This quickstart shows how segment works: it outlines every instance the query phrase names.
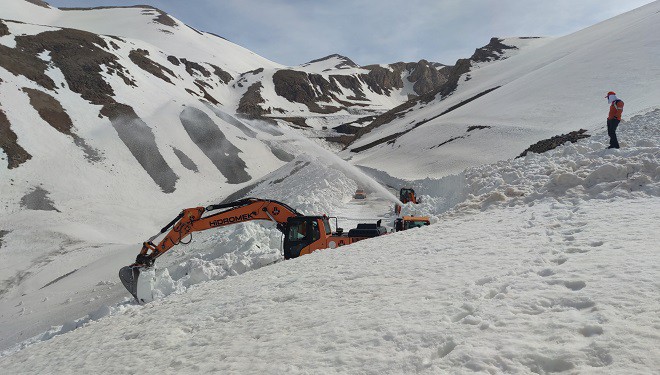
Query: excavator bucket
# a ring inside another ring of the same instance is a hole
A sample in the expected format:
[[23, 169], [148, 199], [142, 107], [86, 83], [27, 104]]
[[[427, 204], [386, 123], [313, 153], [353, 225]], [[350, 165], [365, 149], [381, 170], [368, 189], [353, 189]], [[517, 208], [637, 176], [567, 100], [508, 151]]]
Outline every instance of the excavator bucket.
[[119, 273], [119, 277], [125, 287], [139, 303], [145, 303], [153, 301], [152, 285], [154, 277], [155, 276], [153, 270], [142, 267], [130, 266], [125, 266], [120, 269]]

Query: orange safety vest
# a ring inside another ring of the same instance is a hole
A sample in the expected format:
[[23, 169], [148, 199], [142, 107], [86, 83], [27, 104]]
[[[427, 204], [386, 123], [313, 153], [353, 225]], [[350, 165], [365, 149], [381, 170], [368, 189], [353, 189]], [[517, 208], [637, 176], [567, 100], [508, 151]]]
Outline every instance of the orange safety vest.
[[610, 107], [608, 116], [607, 120], [614, 119], [621, 120], [622, 113], [624, 105], [623, 101], [619, 99], [613, 101]]

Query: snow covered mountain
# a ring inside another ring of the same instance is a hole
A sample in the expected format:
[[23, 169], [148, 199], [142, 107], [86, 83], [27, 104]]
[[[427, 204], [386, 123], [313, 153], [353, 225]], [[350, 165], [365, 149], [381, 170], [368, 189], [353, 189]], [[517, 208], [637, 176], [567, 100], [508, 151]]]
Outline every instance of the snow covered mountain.
[[[129, 372], [344, 373], [532, 372], [651, 373], [658, 367], [658, 287], [657, 230], [660, 189], [660, 107], [658, 83], [660, 1], [561, 38], [496, 38], [450, 68], [427, 61], [360, 67], [346, 57], [333, 55], [291, 68], [279, 65], [219, 37], [190, 28], [172, 16], [146, 6], [60, 10], [38, 0], [4, 0], [0, 12], [0, 254], [0, 368], [11, 373]], [[404, 185], [414, 186], [424, 199], [420, 205], [406, 205], [403, 212], [431, 216], [432, 225], [280, 263], [280, 232], [270, 223], [250, 223], [195, 234], [188, 246], [179, 246], [160, 258], [154, 273], [156, 302], [137, 306], [117, 279], [117, 270], [132, 261], [143, 242], [184, 208], [252, 196], [281, 200], [307, 214], [331, 214], [343, 228], [378, 219], [389, 225], [394, 218], [390, 191]], [[605, 91], [616, 90], [627, 103], [620, 132], [622, 150], [604, 150]], [[511, 160], [536, 141], [584, 127], [591, 137], [549, 152]], [[350, 145], [337, 156], [337, 147], [317, 138], [330, 137]], [[602, 57], [611, 43], [621, 53], [615, 60]], [[357, 187], [368, 191], [365, 202], [350, 199]]]
[[[635, 114], [657, 105], [660, 97], [660, 63], [660, 5], [658, 1], [572, 34], [558, 38], [503, 40], [502, 45], [521, 43], [529, 45], [514, 56], [495, 63], [485, 63], [478, 52], [470, 59], [456, 63], [456, 89], [442, 90], [396, 108], [366, 126], [369, 131], [361, 133], [342, 155], [357, 164], [388, 172], [395, 176], [412, 179], [434, 176], [438, 177], [457, 173], [469, 166], [492, 162], [517, 156], [530, 145], [542, 139], [581, 129], [593, 131], [604, 127], [607, 108], [604, 94], [613, 89], [625, 101], [627, 114]], [[398, 160], [396, 164], [388, 162], [393, 159]]]

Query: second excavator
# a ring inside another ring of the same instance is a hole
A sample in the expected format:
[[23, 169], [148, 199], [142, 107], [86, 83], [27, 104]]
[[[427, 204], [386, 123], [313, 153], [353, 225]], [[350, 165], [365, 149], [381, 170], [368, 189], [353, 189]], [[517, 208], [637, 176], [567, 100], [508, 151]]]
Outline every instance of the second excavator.
[[[368, 238], [379, 236], [387, 233], [386, 227], [381, 226], [380, 219], [377, 223], [359, 224], [345, 234], [342, 229], [337, 227], [335, 218], [335, 233], [330, 226], [330, 217], [325, 215], [317, 216], [309, 216], [303, 215], [290, 206], [274, 200], [251, 198], [246, 198], [239, 201], [185, 209], [159, 232], [144, 243], [134, 263], [119, 270], [119, 277], [126, 289], [140, 302], [146, 301], [140, 295], [140, 272], [153, 266], [156, 259], [186, 238], [194, 232], [255, 220], [266, 220], [276, 223], [276, 228], [283, 233], [283, 251], [285, 259], [291, 259], [320, 249], [333, 248], [353, 243]], [[165, 236], [157, 245], [153, 243], [154, 239], [167, 232]], [[218, 210], [222, 211], [212, 214], [207, 213]]]

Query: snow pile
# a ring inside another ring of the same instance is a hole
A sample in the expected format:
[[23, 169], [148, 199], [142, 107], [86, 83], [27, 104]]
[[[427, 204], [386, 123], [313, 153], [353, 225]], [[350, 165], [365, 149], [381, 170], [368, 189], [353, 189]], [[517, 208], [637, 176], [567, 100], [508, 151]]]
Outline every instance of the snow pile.
[[466, 177], [468, 199], [460, 208], [464, 207], [484, 209], [491, 204], [510, 205], [531, 204], [535, 201], [549, 197], [553, 197], [559, 200], [582, 199], [609, 199], [617, 197], [631, 198], [639, 196], [660, 196], [660, 112], [660, 108], [645, 114], [634, 116], [628, 121], [623, 121], [619, 128], [619, 138], [624, 139], [620, 150], [605, 149], [609, 139], [607, 135], [602, 133], [577, 143], [569, 143], [544, 154], [530, 154], [523, 158], [500, 162], [496, 164], [467, 169]]
[[[150, 281], [154, 299], [159, 299], [174, 293], [181, 293], [194, 285], [212, 280], [220, 280], [230, 276], [235, 276], [273, 264], [283, 259], [281, 248], [282, 233], [271, 222], [262, 221], [238, 224], [204, 233], [195, 233], [189, 245], [179, 245], [166, 255], [159, 258], [156, 269], [140, 276]], [[277, 200], [285, 203], [306, 215], [319, 215], [332, 213], [336, 207], [342, 206], [355, 190], [356, 183], [339, 170], [327, 165], [323, 161], [311, 156], [303, 155], [266, 177], [245, 196]]]

